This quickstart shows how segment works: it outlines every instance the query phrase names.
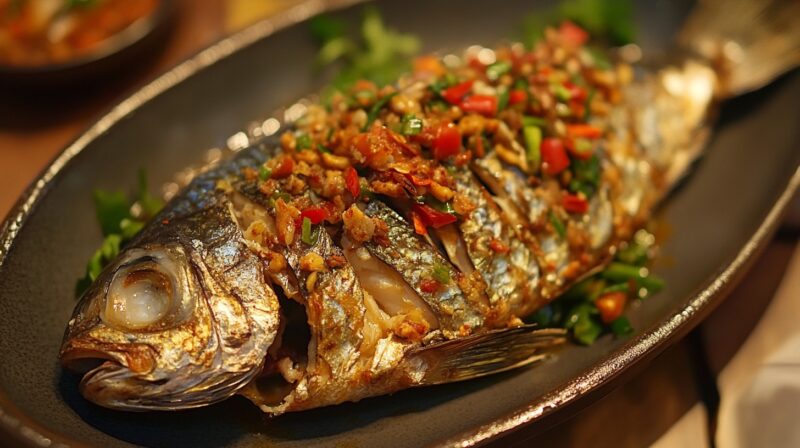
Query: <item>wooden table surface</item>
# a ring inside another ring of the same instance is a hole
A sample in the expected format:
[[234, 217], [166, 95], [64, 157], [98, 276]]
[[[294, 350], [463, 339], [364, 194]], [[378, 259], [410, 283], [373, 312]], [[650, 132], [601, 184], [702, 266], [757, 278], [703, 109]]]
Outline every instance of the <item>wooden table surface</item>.
[[[693, 335], [669, 349], [653, 361], [630, 381], [567, 421], [542, 433], [532, 434], [522, 430], [503, 441], [503, 446], [554, 446], [637, 447], [650, 445], [662, 438], [658, 446], [695, 446], [706, 442], [703, 410], [698, 418], [694, 418], [700, 399], [707, 394], [702, 365], [698, 367], [698, 355], [713, 376], [720, 372], [737, 351], [769, 304], [793, 254], [797, 253], [797, 232], [783, 232], [768, 248], [740, 287]], [[262, 16], [273, 13], [290, 4], [290, 0], [206, 0], [202, 1], [178, 0], [179, 10], [170, 35], [160, 51], [139, 67], [119, 78], [80, 87], [69, 94], [26, 95], [0, 99], [0, 216], [4, 216], [28, 184], [60, 150], [105, 111], [136, 88], [210, 43]], [[719, 337], [719, 328], [725, 328], [725, 338]], [[669, 437], [661, 437], [671, 429]]]

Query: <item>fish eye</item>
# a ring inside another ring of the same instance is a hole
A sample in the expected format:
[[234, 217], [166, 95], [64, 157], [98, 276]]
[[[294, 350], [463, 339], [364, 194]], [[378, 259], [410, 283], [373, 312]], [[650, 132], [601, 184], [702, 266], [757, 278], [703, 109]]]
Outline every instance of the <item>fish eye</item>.
[[110, 326], [126, 330], [150, 331], [161, 330], [177, 324], [186, 313], [186, 307], [182, 300], [182, 284], [179, 266], [167, 255], [161, 256], [147, 256], [138, 258], [121, 265], [114, 274], [106, 292], [106, 302], [101, 314], [102, 320]]
[[109, 287], [104, 318], [122, 327], [129, 329], [142, 329], [158, 323], [169, 313], [173, 294], [173, 287], [169, 278], [163, 273], [150, 267], [146, 267], [139, 269], [128, 270], [116, 276]]

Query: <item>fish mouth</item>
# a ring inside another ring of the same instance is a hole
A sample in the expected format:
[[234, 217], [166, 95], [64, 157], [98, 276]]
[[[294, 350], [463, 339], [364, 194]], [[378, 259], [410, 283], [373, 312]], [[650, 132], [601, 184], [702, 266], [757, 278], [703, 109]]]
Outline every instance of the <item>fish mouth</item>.
[[141, 345], [131, 345], [122, 347], [112, 344], [91, 344], [76, 339], [67, 342], [60, 355], [62, 365], [71, 371], [83, 375], [79, 385], [79, 391], [84, 397], [101, 406], [113, 409], [134, 410], [139, 407], [130, 401], [145, 388], [155, 386], [145, 379], [155, 368], [155, 360], [151, 348]]
[[66, 347], [61, 353], [61, 362], [65, 368], [82, 375], [79, 387], [80, 393], [89, 400], [101, 406], [114, 409], [127, 409], [124, 391], [124, 383], [134, 374], [124, 363], [124, 356], [117, 352], [112, 352], [97, 348]]
[[86, 374], [91, 371], [96, 369], [101, 366], [108, 364], [122, 365], [118, 357], [107, 352], [97, 349], [69, 348], [62, 351], [61, 358], [62, 365], [69, 370], [81, 374]]
[[76, 339], [67, 342], [61, 353], [61, 363], [65, 368], [83, 375], [79, 384], [79, 391], [84, 398], [102, 407], [124, 411], [170, 411], [203, 407], [226, 399], [251, 380], [258, 370], [243, 375], [211, 376], [204, 372], [193, 372], [180, 369], [164, 371], [156, 366], [155, 351], [149, 345], [135, 344], [120, 346], [113, 344], [87, 346], [87, 342]]
[[77, 339], [68, 341], [62, 349], [60, 357], [62, 365], [66, 368], [75, 372], [85, 374], [105, 364], [113, 364], [129, 370], [132, 374], [143, 375], [153, 371], [156, 364], [155, 355], [151, 347], [139, 344], [122, 346], [115, 344], [98, 344], [94, 342], [86, 342]]

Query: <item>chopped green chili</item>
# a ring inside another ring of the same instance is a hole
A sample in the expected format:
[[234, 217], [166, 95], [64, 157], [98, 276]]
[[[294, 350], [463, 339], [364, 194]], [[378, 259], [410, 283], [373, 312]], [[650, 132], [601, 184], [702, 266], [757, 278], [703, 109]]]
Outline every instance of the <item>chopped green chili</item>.
[[319, 228], [312, 225], [311, 221], [308, 217], [304, 217], [302, 222], [301, 231], [301, 238], [302, 242], [308, 245], [312, 246], [316, 244], [318, 240], [319, 234]]
[[608, 293], [619, 292], [628, 292], [630, 288], [627, 282], [625, 283], [619, 283], [610, 285], [604, 287], [599, 295], [603, 295]]
[[504, 87], [498, 89], [498, 103], [497, 110], [498, 112], [504, 110], [508, 105], [509, 100], [510, 96], [509, 90]]
[[563, 222], [550, 210], [548, 213], [549, 220], [553, 227], [556, 231], [558, 235], [563, 239], [566, 235], [566, 228]]
[[397, 93], [398, 92], [394, 92], [381, 98], [373, 104], [367, 116], [367, 121], [363, 127], [362, 131], [366, 131], [372, 124], [378, 116], [380, 112]]
[[527, 160], [533, 171], [537, 170], [541, 162], [541, 149], [540, 149], [542, 138], [542, 133], [540, 128], [536, 126], [529, 126], [525, 125], [523, 129], [523, 135], [526, 146]]
[[446, 213], [455, 214], [455, 210], [450, 202], [444, 202], [439, 200], [434, 197], [430, 196], [423, 197], [423, 202], [437, 210], [441, 211]]
[[291, 197], [288, 193], [276, 191], [270, 197], [268, 201], [270, 206], [270, 207], [274, 208], [275, 204], [278, 199], [282, 199], [283, 201], [288, 203], [291, 199]]
[[401, 131], [402, 135], [417, 135], [422, 132], [423, 126], [423, 121], [419, 118], [412, 114], [405, 114], [402, 120]]
[[571, 99], [571, 95], [570, 91], [566, 87], [561, 84], [557, 84], [553, 83], [552, 86], [556, 97], [559, 101], [566, 102]]
[[547, 125], [547, 121], [544, 118], [532, 116], [523, 116], [523, 126], [529, 126], [544, 127]]
[[602, 273], [602, 277], [614, 282], [626, 282], [633, 279], [639, 286], [646, 288], [649, 292], [657, 292], [664, 288], [664, 281], [656, 276], [650, 274], [647, 268], [616, 262], [612, 262]]
[[307, 134], [301, 134], [297, 136], [296, 141], [297, 149], [301, 150], [310, 149], [313, 143], [311, 137]]
[[632, 333], [633, 329], [628, 319], [624, 316], [620, 316], [612, 322], [611, 321], [610, 328], [614, 335], [619, 337], [628, 335]]
[[447, 268], [443, 264], [436, 263], [433, 267], [431, 275], [433, 279], [442, 284], [447, 284], [450, 280], [450, 274]]
[[570, 191], [574, 193], [583, 192], [585, 196], [590, 197], [596, 192], [600, 182], [600, 165], [599, 158], [594, 154], [590, 159], [584, 160], [577, 158], [572, 161], [571, 168], [574, 176], [568, 187]]
[[496, 81], [503, 75], [510, 71], [512, 67], [510, 62], [506, 61], [499, 61], [495, 63], [488, 66], [486, 70], [486, 74], [488, 79], [492, 81]]
[[648, 247], [638, 244], [635, 242], [631, 242], [624, 248], [618, 251], [616, 257], [618, 260], [629, 265], [638, 266], [642, 266], [648, 260]]
[[583, 154], [589, 154], [593, 151], [593, 147], [591, 142], [585, 138], [575, 138], [574, 141], [574, 148], [578, 153]]
[[589, 303], [582, 303], [572, 308], [567, 316], [566, 327], [571, 330], [575, 340], [584, 345], [590, 345], [599, 337], [602, 332], [602, 326], [594, 316], [598, 312], [595, 306]]
[[359, 183], [361, 195], [360, 197], [363, 199], [371, 199], [374, 195], [372, 191], [370, 190], [369, 183], [365, 178], [361, 177], [359, 179]]

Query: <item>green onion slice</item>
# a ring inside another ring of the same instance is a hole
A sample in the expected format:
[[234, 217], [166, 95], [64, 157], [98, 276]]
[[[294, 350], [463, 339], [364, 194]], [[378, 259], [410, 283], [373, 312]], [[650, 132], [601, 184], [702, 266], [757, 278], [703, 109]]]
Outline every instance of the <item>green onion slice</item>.
[[542, 139], [542, 132], [540, 128], [536, 126], [525, 126], [523, 129], [524, 140], [526, 144], [527, 154], [527, 161], [531, 167], [532, 171], [536, 171], [540, 165], [541, 161], [541, 152], [540, 147]]
[[319, 236], [319, 229], [317, 226], [313, 226], [310, 219], [308, 217], [304, 217], [302, 223], [302, 227], [301, 240], [306, 244], [312, 246], [316, 244], [318, 240]]
[[404, 135], [417, 135], [421, 133], [423, 128], [423, 121], [419, 118], [412, 114], [408, 114], [403, 117], [402, 121], [401, 132]]
[[563, 238], [566, 236], [566, 228], [563, 222], [551, 211], [549, 211], [548, 216], [550, 222], [560, 237]]
[[511, 63], [507, 61], [498, 61], [493, 64], [489, 65], [486, 70], [486, 74], [488, 79], [492, 81], [496, 81], [503, 75], [510, 71], [512, 67]]

